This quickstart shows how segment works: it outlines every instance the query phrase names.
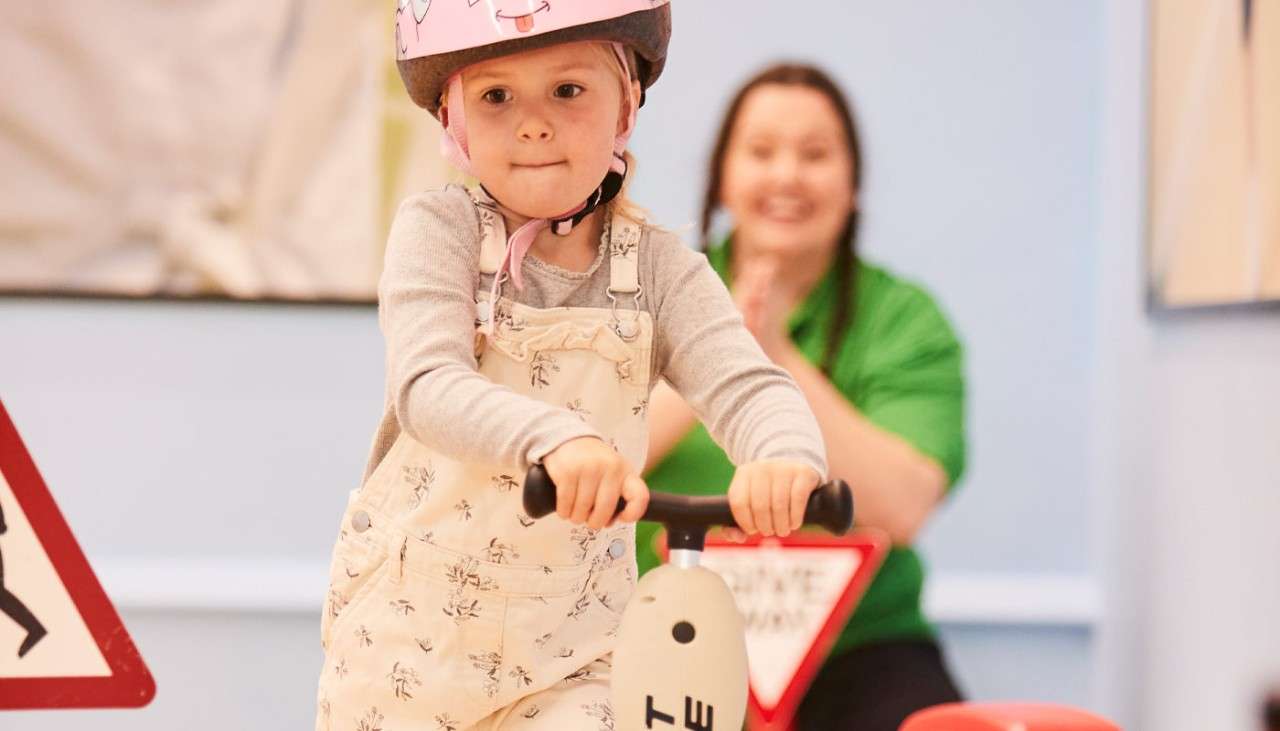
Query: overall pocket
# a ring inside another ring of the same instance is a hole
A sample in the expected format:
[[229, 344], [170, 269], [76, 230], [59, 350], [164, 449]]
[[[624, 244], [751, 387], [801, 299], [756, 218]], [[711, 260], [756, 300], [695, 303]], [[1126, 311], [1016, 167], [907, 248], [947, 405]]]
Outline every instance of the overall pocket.
[[620, 618], [634, 593], [636, 582], [631, 572], [624, 566], [614, 566], [606, 569], [593, 577], [589, 584], [589, 590], [594, 600], [611, 614]]
[[503, 633], [506, 660], [516, 669], [522, 668], [530, 672], [517, 678], [524, 684], [523, 692], [535, 692], [564, 680], [584, 680], [590, 677], [584, 668], [612, 651], [622, 612], [631, 596], [634, 583], [623, 566], [617, 566], [584, 576], [571, 593], [556, 595], [519, 596], [508, 599], [508, 611]]
[[355, 500], [353, 499], [344, 515], [341, 532], [332, 552], [329, 582], [321, 624], [321, 643], [323, 648], [328, 649], [336, 629], [364, 589], [371, 585], [374, 574], [386, 563], [387, 553], [385, 534], [373, 522], [378, 519]]
[[[353, 629], [362, 615], [362, 607], [366, 605], [370, 597], [376, 596], [380, 585], [384, 584], [389, 568], [387, 562], [383, 561], [370, 571], [367, 577], [347, 602], [346, 606], [329, 622], [328, 633], [323, 638], [326, 651], [331, 654], [337, 653], [342, 645], [347, 632], [356, 638], [356, 645], [366, 641], [360, 636], [365, 633]], [[362, 626], [369, 621], [367, 617], [358, 626]]]

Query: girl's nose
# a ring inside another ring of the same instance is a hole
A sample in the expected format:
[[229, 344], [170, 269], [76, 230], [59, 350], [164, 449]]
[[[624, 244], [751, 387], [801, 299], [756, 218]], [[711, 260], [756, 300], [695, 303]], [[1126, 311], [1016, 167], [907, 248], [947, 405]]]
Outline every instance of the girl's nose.
[[550, 141], [553, 137], [553, 131], [550, 125], [546, 123], [543, 119], [537, 116], [532, 116], [525, 119], [518, 128], [518, 136], [523, 141], [538, 141], [543, 142]]

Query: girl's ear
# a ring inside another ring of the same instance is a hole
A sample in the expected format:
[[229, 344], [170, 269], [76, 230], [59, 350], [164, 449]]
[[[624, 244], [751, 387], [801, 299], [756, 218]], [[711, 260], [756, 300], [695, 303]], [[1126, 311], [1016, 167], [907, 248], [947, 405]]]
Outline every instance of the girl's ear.
[[629, 99], [623, 98], [618, 122], [617, 135], [627, 134], [630, 123], [639, 107], [642, 91], [639, 80], [632, 80], [628, 88], [630, 95]]

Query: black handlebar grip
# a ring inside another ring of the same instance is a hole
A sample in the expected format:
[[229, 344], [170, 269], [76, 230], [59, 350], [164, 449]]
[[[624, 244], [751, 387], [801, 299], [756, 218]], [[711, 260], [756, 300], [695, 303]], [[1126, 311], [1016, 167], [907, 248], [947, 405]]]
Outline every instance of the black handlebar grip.
[[[555, 512], [557, 501], [556, 488], [545, 467], [539, 463], [531, 466], [526, 474], [522, 500], [525, 511], [528, 516], [536, 520]], [[615, 513], [620, 513], [625, 506], [625, 500], [619, 499]]]
[[[693, 526], [736, 525], [725, 496], [687, 496], [652, 492], [648, 509], [642, 519], [667, 524], [679, 523]], [[851, 490], [843, 480], [837, 479], [819, 486], [809, 497], [805, 512], [805, 523], [820, 526], [835, 535], [842, 535], [851, 530], [854, 510]], [[556, 488], [543, 465], [532, 465], [527, 473], [523, 493], [523, 507], [530, 518], [539, 519], [556, 511]], [[621, 511], [626, 503], [619, 499], [617, 511]]]
[[540, 464], [535, 464], [530, 467], [526, 475], [523, 493], [523, 504], [525, 512], [530, 518], [539, 519], [556, 511], [556, 488], [544, 466]]
[[810, 494], [805, 512], [804, 523], [818, 525], [837, 536], [846, 534], [852, 527], [854, 514], [852, 493], [847, 483], [839, 478], [821, 485]]

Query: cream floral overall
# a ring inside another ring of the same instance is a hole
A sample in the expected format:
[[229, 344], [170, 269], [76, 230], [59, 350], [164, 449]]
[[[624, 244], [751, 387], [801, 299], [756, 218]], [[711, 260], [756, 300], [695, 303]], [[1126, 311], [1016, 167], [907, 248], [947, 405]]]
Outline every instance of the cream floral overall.
[[[352, 495], [333, 554], [330, 590], [321, 631], [326, 657], [320, 683], [317, 728], [323, 731], [460, 731], [464, 729], [613, 729], [613, 716], [608, 699], [609, 659], [621, 613], [635, 585], [634, 526], [619, 525], [596, 532], [552, 516], [535, 522], [522, 512], [522, 475], [515, 466], [461, 462], [437, 453], [403, 433], [364, 485]], [[612, 307], [536, 309], [499, 297], [491, 335], [486, 333], [489, 293], [477, 294], [477, 347], [482, 375], [527, 396], [569, 409], [598, 429], [635, 467], [644, 464], [653, 333], [651, 316], [639, 309], [638, 252], [641, 226], [615, 215], [607, 229]], [[503, 221], [486, 202], [477, 200], [483, 235], [481, 271], [497, 272], [507, 245]]]

